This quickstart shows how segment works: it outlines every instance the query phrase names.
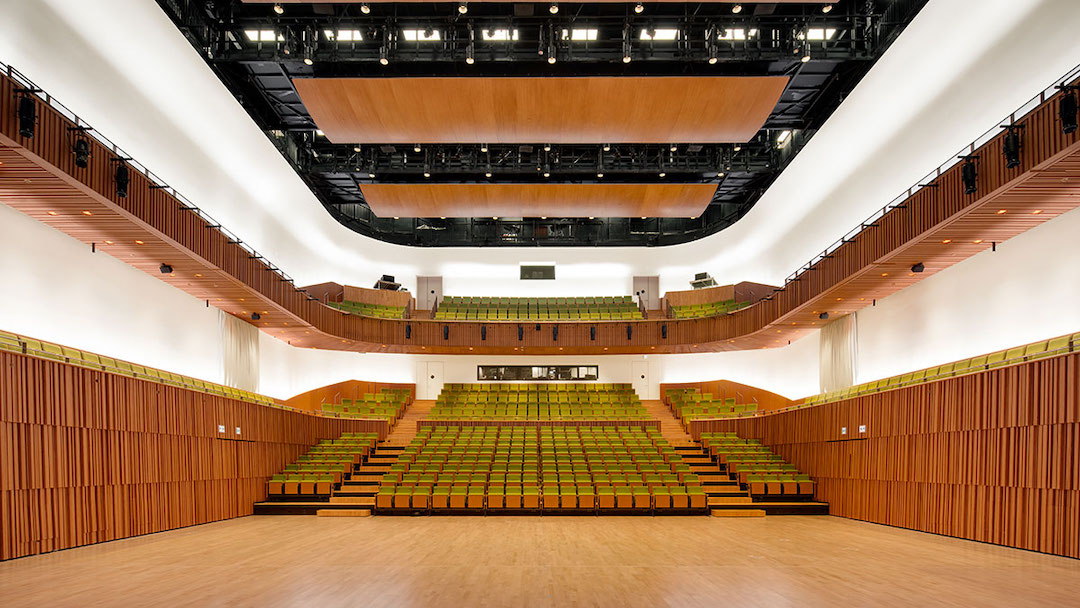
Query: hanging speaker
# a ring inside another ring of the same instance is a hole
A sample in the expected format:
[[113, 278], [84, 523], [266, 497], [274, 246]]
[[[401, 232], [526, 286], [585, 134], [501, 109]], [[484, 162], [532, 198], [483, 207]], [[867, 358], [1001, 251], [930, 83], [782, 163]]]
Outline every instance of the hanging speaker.
[[1078, 127], [1077, 110], [1078, 112], [1078, 102], [1076, 93], [1074, 89], [1067, 89], [1060, 102], [1059, 107], [1059, 112], [1062, 125], [1063, 134], [1070, 134], [1076, 131]]
[[33, 98], [29, 95], [23, 95], [19, 101], [17, 113], [18, 115], [19, 135], [26, 138], [34, 138], [36, 119], [36, 106]]

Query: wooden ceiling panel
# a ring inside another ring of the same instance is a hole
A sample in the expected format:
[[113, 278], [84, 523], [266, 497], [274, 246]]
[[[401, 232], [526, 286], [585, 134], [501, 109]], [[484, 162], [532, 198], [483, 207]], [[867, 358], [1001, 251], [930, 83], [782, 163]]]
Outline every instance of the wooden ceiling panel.
[[716, 190], [716, 184], [372, 184], [361, 187], [369, 207], [380, 217], [606, 217], [695, 217], [704, 212]]
[[333, 143], [491, 143], [716, 143], [748, 141], [759, 131], [785, 89], [788, 77], [558, 77], [534, 78], [333, 78], [297, 79], [293, 81], [303, 103], [321, 130]]

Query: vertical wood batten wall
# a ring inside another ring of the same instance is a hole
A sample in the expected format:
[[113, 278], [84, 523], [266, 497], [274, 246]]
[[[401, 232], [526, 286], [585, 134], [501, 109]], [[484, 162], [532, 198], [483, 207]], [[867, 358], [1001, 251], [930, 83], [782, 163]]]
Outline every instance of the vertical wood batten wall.
[[816, 480], [816, 498], [830, 503], [830, 514], [888, 525], [1072, 557], [1080, 559], [1080, 353], [1066, 355], [753, 419], [697, 421], [690, 425], [693, 437], [709, 431], [733, 431], [745, 438], [757, 438]]
[[[0, 352], [0, 559], [7, 559], [252, 514], [253, 504], [266, 496], [266, 480], [321, 439], [338, 437], [343, 432], [378, 432], [383, 439], [389, 431], [385, 422], [327, 418], [278, 409], [14, 353]], [[218, 433], [218, 425], [225, 425], [226, 433]]]

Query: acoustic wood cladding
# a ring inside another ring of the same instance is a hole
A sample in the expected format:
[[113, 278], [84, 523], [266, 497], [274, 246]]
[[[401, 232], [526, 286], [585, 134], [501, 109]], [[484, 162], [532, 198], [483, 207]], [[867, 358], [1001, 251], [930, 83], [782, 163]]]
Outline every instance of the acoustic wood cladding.
[[373, 289], [350, 286], [345, 285], [343, 289], [343, 296], [345, 300], [364, 303], [387, 306], [410, 307], [413, 302], [412, 295], [406, 291], [396, 291]]
[[321, 411], [321, 403], [341, 403], [342, 399], [354, 399], [361, 398], [367, 394], [377, 393], [385, 388], [405, 388], [410, 389], [412, 397], [415, 398], [415, 384], [388, 383], [368, 381], [350, 380], [317, 388], [295, 396], [285, 401], [285, 405], [298, 409], [313, 411]]
[[748, 419], [691, 423], [691, 434], [697, 437], [704, 431], [733, 431], [745, 438], [757, 438], [817, 481], [816, 498], [829, 503], [831, 514], [883, 524], [1072, 557], [1080, 557], [1080, 353], [1066, 355], [797, 410]]
[[585, 143], [697, 143], [746, 142], [757, 133], [776, 104], [787, 83], [788, 77], [601, 77], [335, 78], [293, 79], [293, 83], [309, 113], [328, 139], [336, 143], [507, 143], [564, 144]]
[[384, 438], [388, 431], [386, 421], [363, 421], [321, 417], [258, 405], [14, 353], [0, 352], [0, 559], [7, 559], [252, 514], [252, 504], [265, 498], [267, 480], [321, 439], [338, 437], [343, 432], [377, 432]]
[[[0, 75], [0, 170], [0, 201], [124, 261], [226, 311], [247, 318], [252, 310], [263, 315], [254, 325], [297, 346], [343, 350], [432, 354], [635, 354], [700, 352], [781, 346], [817, 328], [819, 312], [851, 313], [992, 246], [1080, 205], [1080, 136], [1062, 134], [1057, 115], [1057, 95], [1016, 121], [1024, 125], [1020, 167], [1010, 170], [1004, 167], [1001, 135], [978, 149], [978, 193], [964, 195], [958, 165], [947, 170], [928, 187], [918, 191], [767, 299], [734, 313], [702, 319], [545, 323], [491, 322], [378, 319], [349, 315], [323, 305], [275, 272], [267, 260], [254, 256], [164, 189], [151, 189], [149, 180], [133, 171], [127, 199], [115, 197], [113, 153], [92, 140], [89, 168], [75, 168], [66, 119], [40, 102], [36, 138], [18, 136], [13, 81]], [[162, 276], [157, 269], [162, 261], [174, 265], [174, 273]], [[916, 262], [924, 262], [927, 272], [915, 275], [908, 270]]]
[[365, 199], [375, 214], [381, 217], [680, 217], [695, 217], [702, 214], [715, 194], [717, 184], [369, 184], [361, 187]]
[[735, 298], [735, 285], [725, 285], [695, 290], [669, 291], [664, 294], [664, 297], [668, 306], [684, 306], [731, 300]]

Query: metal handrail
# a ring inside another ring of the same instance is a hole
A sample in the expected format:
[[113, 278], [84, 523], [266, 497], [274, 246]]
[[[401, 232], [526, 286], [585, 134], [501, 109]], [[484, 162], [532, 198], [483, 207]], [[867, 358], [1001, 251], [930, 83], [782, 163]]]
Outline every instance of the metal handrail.
[[1019, 107], [1007, 117], [996, 124], [926, 175], [909, 188], [848, 232], [786, 278], [783, 287], [777, 288], [774, 293], [783, 290], [790, 283], [828, 257], [844, 244], [852, 240], [865, 229], [873, 225], [887, 213], [926, 187], [930, 187], [932, 183], [946, 171], [959, 162], [961, 157], [969, 154], [990, 141], [1000, 133], [1002, 127], [1013, 124], [1043, 104], [1048, 96], [1052, 96], [1059, 86], [1080, 78], [1080, 64], [1070, 70], [1063, 76], [1054, 80], [1054, 84], [1047, 87]]
[[127, 165], [145, 176], [158, 188], [167, 192], [180, 203], [182, 208], [195, 214], [206, 222], [207, 227], [219, 231], [229, 242], [240, 246], [253, 259], [262, 260], [269, 270], [277, 274], [282, 281], [296, 285], [293, 279], [233, 233], [143, 165], [126, 153], [121, 148], [83, 120], [76, 114], [38, 86], [24, 74], [12, 66], [0, 62], [0, 68], [7, 76], [27, 90], [27, 94], [33, 95], [72, 122], [86, 134], [110, 150], [116, 156], [122, 158]]

